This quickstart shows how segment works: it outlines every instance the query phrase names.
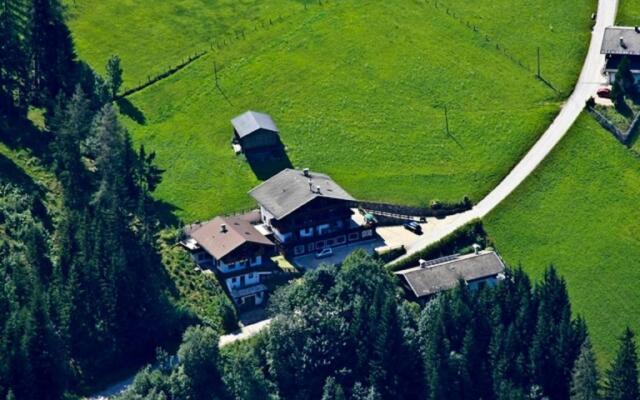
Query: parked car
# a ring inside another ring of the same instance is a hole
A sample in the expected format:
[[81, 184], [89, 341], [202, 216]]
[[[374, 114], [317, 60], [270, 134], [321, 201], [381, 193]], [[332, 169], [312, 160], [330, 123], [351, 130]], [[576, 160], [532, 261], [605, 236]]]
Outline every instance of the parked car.
[[403, 224], [403, 226], [404, 228], [417, 234], [421, 234], [422, 232], [422, 227], [417, 222], [413, 221], [410, 221]]
[[607, 87], [602, 87], [597, 90], [597, 95], [602, 98], [607, 98], [607, 99], [611, 98], [611, 89]]
[[326, 248], [325, 248], [316, 253], [315, 257], [319, 259], [329, 257], [333, 255], [333, 253], [332, 248], [328, 247]]

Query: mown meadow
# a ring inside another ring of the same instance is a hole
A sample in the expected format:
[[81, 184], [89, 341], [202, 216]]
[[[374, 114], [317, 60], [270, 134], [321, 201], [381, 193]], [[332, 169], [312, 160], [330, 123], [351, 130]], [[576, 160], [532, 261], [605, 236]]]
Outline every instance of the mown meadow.
[[[172, 76], [128, 97], [122, 111], [131, 116], [127, 124], [137, 142], [158, 153], [158, 162], [166, 171], [156, 196], [174, 206], [178, 215], [185, 220], [201, 219], [253, 206], [246, 192], [259, 181], [251, 167], [229, 147], [232, 131], [229, 120], [249, 108], [270, 113], [278, 124], [291, 164], [329, 173], [357, 198], [426, 206], [433, 200], [454, 201], [467, 195], [475, 202], [493, 188], [535, 141], [555, 115], [578, 75], [589, 39], [595, 0], [578, 0], [573, 2], [484, 0], [468, 4], [464, 1], [328, 1], [308, 3], [288, 1], [260, 2], [222, 2], [215, 5], [199, 0], [185, 0], [153, 9], [149, 1], [119, 3], [79, 0], [69, 8], [70, 22], [81, 57], [100, 67], [111, 53], [122, 57], [126, 86], [130, 86], [168, 64], [172, 66], [196, 51], [210, 49], [204, 56]], [[537, 47], [542, 55], [542, 73], [547, 83], [535, 78]], [[449, 132], [445, 129], [444, 106], [448, 108]], [[214, 64], [218, 71], [218, 86], [214, 76]]]
[[485, 220], [485, 228], [508, 263], [514, 266], [520, 264], [535, 278], [539, 278], [547, 266], [553, 264], [566, 279], [574, 311], [585, 317], [602, 365], [612, 359], [616, 348], [616, 340], [627, 324], [639, 332], [640, 299], [637, 294], [640, 278], [640, 211], [636, 204], [640, 196], [640, 161], [636, 155], [616, 141], [611, 134], [603, 129], [588, 114], [583, 114], [572, 129], [537, 170]]

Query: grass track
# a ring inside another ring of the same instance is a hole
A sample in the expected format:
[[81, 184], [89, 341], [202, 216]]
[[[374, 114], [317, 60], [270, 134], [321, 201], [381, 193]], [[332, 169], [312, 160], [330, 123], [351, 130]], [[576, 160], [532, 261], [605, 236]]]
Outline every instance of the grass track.
[[611, 360], [617, 347], [616, 339], [626, 325], [640, 331], [640, 298], [637, 294], [640, 289], [640, 211], [636, 205], [640, 195], [640, 162], [636, 156], [617, 142], [612, 136], [587, 115], [583, 114], [572, 129], [536, 172], [503, 203], [485, 219], [485, 227], [510, 265], [520, 264], [535, 278], [541, 277], [545, 267], [553, 263], [567, 280], [574, 310], [586, 318], [594, 344], [602, 364]]

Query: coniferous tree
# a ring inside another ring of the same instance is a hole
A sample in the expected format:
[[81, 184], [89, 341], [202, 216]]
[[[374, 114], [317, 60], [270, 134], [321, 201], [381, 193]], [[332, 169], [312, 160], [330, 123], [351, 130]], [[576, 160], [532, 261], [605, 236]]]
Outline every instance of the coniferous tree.
[[638, 400], [640, 393], [638, 379], [638, 359], [636, 345], [634, 339], [634, 333], [627, 327], [620, 339], [620, 346], [617, 354], [606, 375], [607, 379], [605, 390], [605, 398], [608, 400]]
[[341, 385], [339, 385], [333, 377], [328, 377], [326, 381], [323, 389], [322, 400], [346, 400], [346, 396], [343, 389]]
[[32, 69], [32, 89], [36, 102], [42, 105], [48, 106], [49, 99], [53, 99], [64, 91], [69, 91], [68, 83], [73, 74], [75, 63], [75, 55], [70, 32], [64, 22], [62, 6], [58, 0], [32, 0], [31, 15], [28, 35]]
[[112, 55], [107, 62], [106, 67], [107, 81], [112, 99], [115, 99], [122, 84], [123, 80], [122, 76], [123, 72], [121, 65], [119, 56], [115, 55]]
[[589, 339], [588, 338], [582, 343], [580, 354], [575, 364], [572, 375], [571, 390], [571, 400], [599, 400], [599, 373], [597, 368], [595, 356]]

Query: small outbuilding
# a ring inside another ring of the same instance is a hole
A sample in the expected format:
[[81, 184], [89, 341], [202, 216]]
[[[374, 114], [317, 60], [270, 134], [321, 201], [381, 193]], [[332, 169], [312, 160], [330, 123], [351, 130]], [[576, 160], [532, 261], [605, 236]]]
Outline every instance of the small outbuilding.
[[234, 136], [233, 140], [234, 144], [239, 144], [244, 152], [256, 150], [273, 148], [281, 145], [279, 135], [279, 131], [273, 120], [268, 114], [252, 111], [248, 111], [230, 120], [234, 129]]

